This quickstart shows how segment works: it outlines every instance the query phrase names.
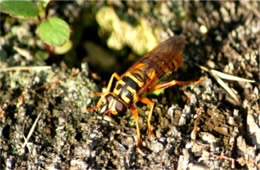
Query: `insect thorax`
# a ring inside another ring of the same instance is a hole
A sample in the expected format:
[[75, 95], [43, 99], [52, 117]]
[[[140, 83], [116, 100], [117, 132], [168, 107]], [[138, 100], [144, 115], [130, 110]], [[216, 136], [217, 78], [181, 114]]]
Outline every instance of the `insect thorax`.
[[137, 102], [139, 97], [137, 94], [138, 90], [142, 87], [144, 83], [143, 83], [141, 78], [140, 75], [135, 74], [135, 75], [131, 73], [127, 73], [129, 74], [126, 74], [118, 81], [117, 82], [114, 89], [113, 90], [113, 94], [115, 94], [117, 96], [129, 106], [132, 104]]

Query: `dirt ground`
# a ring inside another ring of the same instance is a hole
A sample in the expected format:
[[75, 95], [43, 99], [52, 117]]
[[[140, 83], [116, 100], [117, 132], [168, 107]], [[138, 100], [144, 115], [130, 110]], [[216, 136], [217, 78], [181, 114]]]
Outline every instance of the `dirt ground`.
[[[32, 60], [23, 57], [13, 50], [13, 46], [22, 46], [22, 40], [13, 36], [8, 36], [8, 31], [12, 26], [8, 27], [6, 22], [7, 16], [1, 16], [0, 57], [0, 169], [196, 169], [260, 169], [260, 111], [259, 107], [260, 73], [259, 67], [260, 55], [260, 7], [258, 2], [183, 2], [180, 9], [175, 2], [167, 2], [147, 3], [146, 8], [158, 8], [159, 12], [152, 15], [141, 15], [138, 11], [142, 8], [140, 4], [130, 2], [121, 4], [130, 9], [133, 16], [139, 15], [149, 20], [152, 26], [159, 23], [159, 27], [166, 32], [162, 35], [169, 38], [169, 30], [175, 34], [181, 34], [185, 36], [187, 42], [183, 54], [184, 62], [181, 68], [164, 79], [169, 80], [196, 80], [204, 76], [204, 80], [200, 85], [180, 87], [172, 87], [159, 94], [146, 94], [156, 104], [151, 122], [154, 129], [155, 137], [149, 137], [147, 127], [147, 116], [150, 108], [138, 102], [139, 123], [141, 132], [142, 146], [141, 150], [136, 149], [136, 132], [134, 119], [130, 111], [124, 114], [110, 117], [104, 114], [104, 108], [86, 114], [85, 109], [96, 104], [98, 98], [92, 98], [91, 93], [103, 91], [113, 69], [123, 74], [130, 62], [129, 56], [118, 60], [110, 69], [97, 67], [92, 60], [82, 60], [77, 68], [72, 68], [62, 62], [58, 64], [53, 63], [47, 67], [40, 67], [49, 62]], [[232, 81], [216, 71], [243, 78], [253, 80], [249, 83], [242, 80]], [[119, 4], [108, 3], [119, 15], [122, 10]], [[105, 5], [98, 3], [89, 5], [85, 2], [86, 9]], [[77, 55], [80, 48], [75, 48], [73, 54]], [[78, 10], [78, 5], [67, 3]], [[179, 11], [179, 15], [169, 15], [173, 12]], [[233, 92], [234, 96], [227, 92], [228, 87]], [[208, 68], [208, 70], [199, 67], [199, 65]], [[177, 20], [172, 24], [172, 17]]]

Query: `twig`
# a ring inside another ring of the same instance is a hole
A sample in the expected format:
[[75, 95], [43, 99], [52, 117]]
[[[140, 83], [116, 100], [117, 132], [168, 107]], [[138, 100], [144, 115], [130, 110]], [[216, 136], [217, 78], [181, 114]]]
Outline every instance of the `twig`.
[[230, 161], [232, 162], [232, 166], [230, 167], [235, 168], [235, 161], [239, 163], [242, 166], [247, 165], [248, 167], [252, 167], [252, 168], [257, 166], [256, 160], [254, 159], [249, 161], [245, 160], [246, 159], [242, 157], [235, 159], [236, 158], [232, 158], [222, 155], [216, 155], [212, 153], [205, 150], [203, 150], [204, 152], [205, 154], [205, 152], [210, 156], [217, 159], [218, 160], [225, 160]]
[[194, 123], [194, 127], [192, 131], [193, 140], [193, 144], [195, 144], [197, 139], [197, 133], [199, 129], [198, 125], [200, 120], [201, 112], [202, 114], [202, 109], [200, 108], [196, 108], [195, 111], [196, 111], [196, 115], [197, 115], [196, 119]]
[[34, 71], [44, 70], [51, 69], [51, 66], [17, 66], [13, 67], [10, 67], [2, 69], [0, 69], [0, 72], [14, 71], [27, 70], [36, 70]]

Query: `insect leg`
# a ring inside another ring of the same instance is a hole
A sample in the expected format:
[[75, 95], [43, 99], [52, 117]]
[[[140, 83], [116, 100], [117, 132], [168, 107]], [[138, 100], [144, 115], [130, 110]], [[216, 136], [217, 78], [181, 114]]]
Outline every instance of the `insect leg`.
[[102, 95], [98, 102], [96, 106], [89, 108], [86, 109], [86, 112], [90, 112], [94, 110], [97, 110], [100, 106], [101, 105], [103, 100], [105, 96], [104, 94], [103, 97]]
[[114, 77], [115, 78], [118, 80], [120, 80], [120, 76], [115, 72], [116, 73], [113, 73], [109, 81], [107, 88], [107, 93], [110, 92], [112, 85]]
[[140, 132], [138, 121], [138, 113], [136, 108], [133, 104], [131, 107], [132, 114], [133, 114], [136, 125], [137, 137], [137, 148], [140, 148], [141, 147], [141, 143]]
[[95, 93], [91, 94], [93, 98], [94, 97], [98, 97], [103, 95], [106, 94], [105, 92], [103, 93]]
[[93, 93], [92, 96], [96, 97], [97, 96], [101, 96], [107, 94], [109, 92], [110, 92], [112, 85], [114, 77], [115, 78], [118, 80], [120, 80], [120, 76], [115, 72], [116, 73], [113, 73], [110, 79], [107, 87], [107, 91], [103, 93]]
[[149, 113], [147, 122], [148, 124], [148, 129], [150, 136], [154, 136], [154, 134], [152, 130], [151, 123], [150, 123], [154, 107], [154, 102], [150, 101], [148, 98], [144, 98], [143, 97], [139, 98], [139, 100], [140, 101], [145, 104], [149, 105], [151, 107]]
[[148, 92], [150, 92], [158, 90], [165, 89], [172, 86], [177, 85], [184, 86], [189, 85], [193, 85], [200, 84], [204, 79], [202, 76], [199, 80], [195, 81], [181, 81], [173, 80], [169, 82], [165, 82], [158, 84], [153, 85], [151, 88], [149, 88]]

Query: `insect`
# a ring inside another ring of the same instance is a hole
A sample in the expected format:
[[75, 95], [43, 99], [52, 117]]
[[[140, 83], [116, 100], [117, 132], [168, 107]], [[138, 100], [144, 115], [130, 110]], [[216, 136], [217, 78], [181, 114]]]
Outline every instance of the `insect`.
[[[117, 73], [113, 73], [108, 84], [106, 92], [102, 93], [96, 93], [92, 95], [101, 97], [95, 107], [89, 108], [86, 109], [86, 112], [90, 112], [99, 108], [104, 100], [106, 104], [106, 109], [105, 113], [111, 115], [111, 114], [116, 115], [119, 113], [123, 113], [130, 109], [133, 115], [136, 125], [137, 144], [137, 148], [141, 147], [140, 129], [138, 123], [138, 114], [136, 106], [136, 102], [141, 102], [149, 106], [150, 108], [147, 121], [149, 134], [154, 137], [154, 135], [150, 121], [151, 121], [153, 111], [155, 103], [142, 95], [146, 93], [167, 88], [176, 85], [186, 85], [197, 84], [201, 82], [202, 78], [197, 81], [181, 81], [171, 80], [173, 81], [159, 83], [159, 79], [163, 76], [177, 70], [181, 66], [182, 62], [182, 58], [181, 54], [183, 50], [185, 45], [185, 41], [184, 36], [180, 35], [181, 36], [175, 36], [168, 39], [161, 43], [151, 51], [138, 61], [131, 67], [122, 75], [120, 77]], [[115, 78], [116, 80], [115, 86], [111, 87]]]

